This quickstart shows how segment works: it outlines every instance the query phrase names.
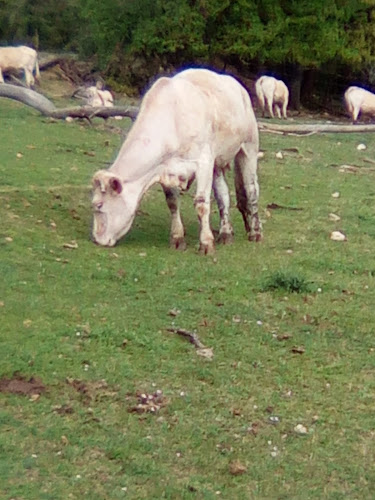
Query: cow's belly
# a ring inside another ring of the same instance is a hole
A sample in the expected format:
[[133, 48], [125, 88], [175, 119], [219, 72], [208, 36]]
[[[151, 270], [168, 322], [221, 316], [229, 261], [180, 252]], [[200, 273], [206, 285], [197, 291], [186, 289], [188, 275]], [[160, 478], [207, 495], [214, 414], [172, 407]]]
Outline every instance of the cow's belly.
[[179, 159], [178, 161], [174, 160], [164, 164], [161, 167], [160, 183], [165, 187], [171, 188], [176, 187], [182, 189], [186, 189], [189, 183], [195, 176], [197, 168], [197, 161], [183, 160]]

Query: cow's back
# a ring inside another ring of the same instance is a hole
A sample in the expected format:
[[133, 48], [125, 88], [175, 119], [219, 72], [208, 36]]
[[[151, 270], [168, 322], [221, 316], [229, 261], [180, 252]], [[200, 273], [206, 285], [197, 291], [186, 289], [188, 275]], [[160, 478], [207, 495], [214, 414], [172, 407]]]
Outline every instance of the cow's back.
[[347, 89], [344, 95], [347, 106], [356, 106], [365, 107], [370, 106], [375, 107], [375, 95], [369, 91], [360, 87], [352, 86]]
[[27, 67], [33, 69], [37, 56], [36, 50], [26, 46], [19, 46], [17, 47], [0, 47], [0, 65], [3, 70], [14, 69], [21, 69]]
[[196, 93], [200, 95], [200, 99], [205, 103], [205, 112], [212, 124], [215, 134], [222, 132], [222, 133], [243, 134], [247, 136], [255, 121], [255, 117], [249, 95], [244, 87], [234, 78], [228, 75], [218, 74], [208, 70], [202, 69], [189, 69], [178, 74], [174, 79], [177, 81], [184, 80], [190, 84], [195, 88]]

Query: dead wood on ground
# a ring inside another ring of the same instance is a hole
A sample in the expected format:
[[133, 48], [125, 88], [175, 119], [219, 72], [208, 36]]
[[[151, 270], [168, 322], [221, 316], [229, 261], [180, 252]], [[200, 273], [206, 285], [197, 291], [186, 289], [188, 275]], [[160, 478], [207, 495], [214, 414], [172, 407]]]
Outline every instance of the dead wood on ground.
[[95, 107], [85, 106], [58, 109], [49, 99], [35, 91], [30, 89], [4, 83], [0, 85], [0, 97], [8, 98], [19, 101], [26, 105], [30, 106], [38, 111], [44, 116], [57, 119], [64, 119], [68, 117], [77, 118], [85, 118], [89, 120], [95, 117], [106, 118], [117, 116], [121, 116], [128, 117], [134, 120], [138, 112], [138, 107], [134, 106]]
[[[42, 115], [57, 119], [64, 119], [68, 117], [86, 119], [90, 120], [95, 117], [106, 118], [117, 116], [129, 117], [134, 121], [140, 109], [136, 106], [93, 107], [89, 106], [85, 106], [57, 109], [49, 99], [35, 91], [24, 87], [4, 83], [0, 85], [0, 97], [14, 99], [39, 111]], [[301, 135], [307, 135], [317, 133], [332, 133], [375, 132], [375, 124], [368, 124], [364, 125], [358, 124], [354, 125], [336, 124], [283, 124], [267, 123], [264, 121], [258, 121], [258, 127], [261, 132], [270, 132], [282, 134]]]

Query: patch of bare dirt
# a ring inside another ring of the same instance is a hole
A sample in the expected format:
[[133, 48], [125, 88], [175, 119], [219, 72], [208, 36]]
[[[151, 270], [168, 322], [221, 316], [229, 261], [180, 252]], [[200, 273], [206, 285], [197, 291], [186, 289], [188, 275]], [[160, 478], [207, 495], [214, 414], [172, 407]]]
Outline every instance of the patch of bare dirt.
[[109, 386], [105, 380], [93, 381], [83, 381], [76, 379], [67, 378], [66, 380], [67, 384], [75, 390], [81, 397], [83, 403], [87, 405], [92, 403], [94, 401], [100, 401], [104, 399], [111, 398], [109, 399], [117, 398], [119, 389], [118, 387], [113, 387]]
[[16, 394], [24, 396], [40, 395], [46, 391], [46, 387], [39, 378], [33, 376], [28, 379], [28, 378], [20, 374], [15, 373], [12, 378], [4, 378], [6, 377], [0, 379], [0, 392], [7, 393]]

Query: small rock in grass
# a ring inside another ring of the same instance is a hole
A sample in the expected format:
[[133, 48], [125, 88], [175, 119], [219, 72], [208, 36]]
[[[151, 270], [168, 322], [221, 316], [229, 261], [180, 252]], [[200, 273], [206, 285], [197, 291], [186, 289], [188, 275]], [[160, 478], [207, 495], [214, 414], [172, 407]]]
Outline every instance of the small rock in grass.
[[243, 474], [247, 471], [247, 467], [243, 465], [240, 461], [237, 460], [232, 462], [229, 465], [229, 470], [230, 474], [235, 475], [239, 475]]
[[346, 235], [339, 231], [333, 231], [330, 236], [330, 239], [334, 241], [347, 241], [347, 239]]
[[357, 146], [357, 150], [366, 150], [367, 148], [367, 146], [365, 144], [361, 143]]
[[280, 418], [277, 416], [270, 416], [269, 418], [269, 422], [273, 424], [278, 424], [280, 422]]
[[295, 433], [296, 433], [300, 435], [306, 435], [308, 433], [307, 429], [304, 425], [300, 424], [297, 424], [294, 428]]
[[341, 219], [338, 215], [334, 213], [330, 213], [328, 217], [330, 218], [328, 219], [334, 222], [337, 222], [341, 220]]

